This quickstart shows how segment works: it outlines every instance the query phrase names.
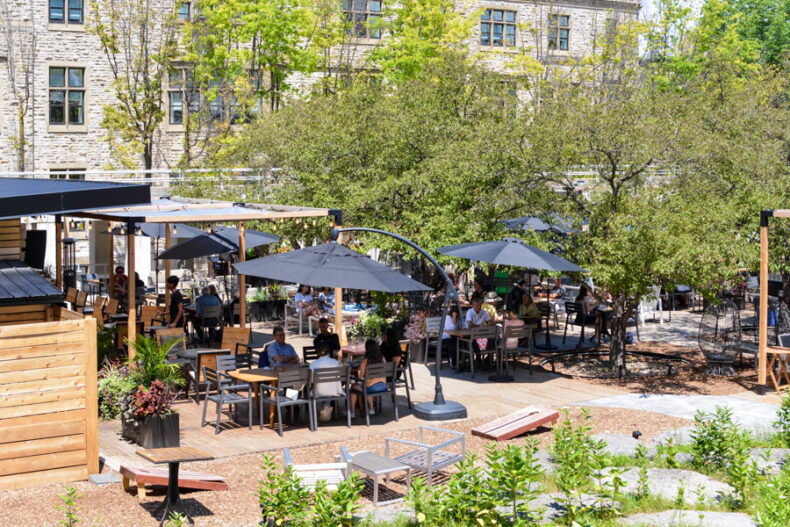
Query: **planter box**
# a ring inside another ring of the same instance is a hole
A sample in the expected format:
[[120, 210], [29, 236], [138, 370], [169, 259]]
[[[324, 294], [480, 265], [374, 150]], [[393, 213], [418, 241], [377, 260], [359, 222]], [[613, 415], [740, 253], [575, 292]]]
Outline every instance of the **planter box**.
[[136, 440], [137, 444], [145, 448], [157, 448], [176, 447], [180, 446], [179, 417], [179, 413], [174, 413], [163, 417], [155, 416], [149, 417], [139, 423], [139, 428]]
[[135, 419], [127, 420], [121, 415], [122, 431], [122, 437], [131, 441], [137, 442], [137, 436], [138, 438], [139, 424]]

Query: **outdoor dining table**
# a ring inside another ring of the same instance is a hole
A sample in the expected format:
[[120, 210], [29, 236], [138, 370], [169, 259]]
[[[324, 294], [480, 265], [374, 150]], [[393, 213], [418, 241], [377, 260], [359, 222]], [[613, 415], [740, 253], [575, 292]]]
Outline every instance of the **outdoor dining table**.
[[534, 346], [539, 349], [548, 350], [555, 350], [559, 348], [551, 344], [550, 326], [550, 322], [552, 310], [551, 299], [546, 298], [535, 300], [535, 303], [548, 303], [548, 309], [545, 310], [546, 323], [545, 334], [545, 344], [539, 344], [535, 343]]
[[[283, 369], [296, 368], [300, 366], [294, 366], [290, 367], [279, 367], [274, 369], [258, 368], [243, 369], [228, 371], [227, 374], [233, 378], [243, 382], [252, 384], [253, 386], [257, 413], [260, 414], [260, 396], [259, 385], [262, 383], [271, 385], [272, 387], [276, 387], [278, 379], [278, 372]], [[274, 428], [274, 420], [275, 408], [272, 404], [270, 408], [269, 423], [270, 427]]]
[[169, 467], [169, 473], [167, 495], [164, 501], [157, 511], [163, 511], [159, 525], [162, 526], [172, 512], [179, 508], [185, 514], [190, 525], [194, 525], [194, 521], [189, 514], [180, 497], [178, 478], [180, 463], [212, 460], [214, 457], [193, 447], [172, 447], [170, 448], [163, 448], [139, 450], [136, 453], [147, 460], [157, 464], [167, 463]]
[[148, 329], [149, 333], [151, 337], [155, 337], [155, 333], [156, 331], [168, 329], [168, 326], [160, 325], [150, 325]]
[[350, 356], [353, 360], [354, 357], [364, 356], [366, 351], [364, 342], [357, 344], [348, 344], [341, 347], [340, 355], [339, 360], [342, 360], [343, 356], [346, 355]]

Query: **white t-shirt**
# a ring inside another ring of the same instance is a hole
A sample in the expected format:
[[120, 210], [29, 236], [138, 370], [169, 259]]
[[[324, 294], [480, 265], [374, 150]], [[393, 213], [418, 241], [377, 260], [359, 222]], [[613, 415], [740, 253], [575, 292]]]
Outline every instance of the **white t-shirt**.
[[469, 326], [473, 325], [478, 326], [482, 325], [491, 320], [490, 316], [485, 309], [481, 309], [479, 313], [475, 312], [474, 308], [470, 308], [467, 312], [465, 317], [466, 325]]
[[297, 292], [294, 298], [294, 304], [299, 311], [300, 309], [300, 303], [308, 304], [313, 301], [312, 295], [308, 293], [307, 295], [302, 294], [301, 292]]
[[[462, 318], [458, 320], [460, 321], [459, 327], [456, 326], [452, 316], [448, 314], [445, 320], [445, 330], [450, 331], [458, 329], [462, 329], [464, 326], [464, 321]], [[444, 332], [442, 338], [443, 339], [449, 339], [450, 335], [446, 332]]]
[[[315, 393], [316, 397], [330, 397], [343, 394], [342, 386], [340, 382], [327, 382], [317, 383], [315, 386]], [[328, 354], [310, 363], [309, 368], [312, 370], [328, 368], [335, 368], [339, 367], [338, 360], [331, 358]]]

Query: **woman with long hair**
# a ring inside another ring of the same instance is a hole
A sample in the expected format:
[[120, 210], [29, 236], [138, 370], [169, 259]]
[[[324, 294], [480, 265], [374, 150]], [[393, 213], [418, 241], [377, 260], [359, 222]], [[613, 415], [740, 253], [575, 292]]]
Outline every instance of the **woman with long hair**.
[[[359, 371], [359, 377], [364, 378], [365, 372], [368, 364], [375, 364], [384, 363], [385, 360], [381, 353], [380, 347], [376, 341], [372, 339], [368, 339], [365, 343], [365, 356], [361, 363]], [[386, 390], [386, 377], [379, 378], [367, 379], [367, 393], [379, 393]], [[358, 392], [362, 392], [362, 387], [361, 383], [356, 383], [352, 386], [351, 397], [352, 418], [356, 418], [356, 406], [359, 395]], [[368, 396], [369, 415], [376, 415], [373, 406], [373, 398]]]

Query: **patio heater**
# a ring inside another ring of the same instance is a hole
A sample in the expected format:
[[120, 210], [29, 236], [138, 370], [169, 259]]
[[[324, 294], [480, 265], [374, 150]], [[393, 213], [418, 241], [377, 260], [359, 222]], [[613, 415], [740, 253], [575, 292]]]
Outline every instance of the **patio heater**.
[[62, 240], [63, 249], [63, 279], [64, 289], [71, 287], [76, 289], [77, 277], [76, 250], [76, 241], [72, 238], [66, 238]]

